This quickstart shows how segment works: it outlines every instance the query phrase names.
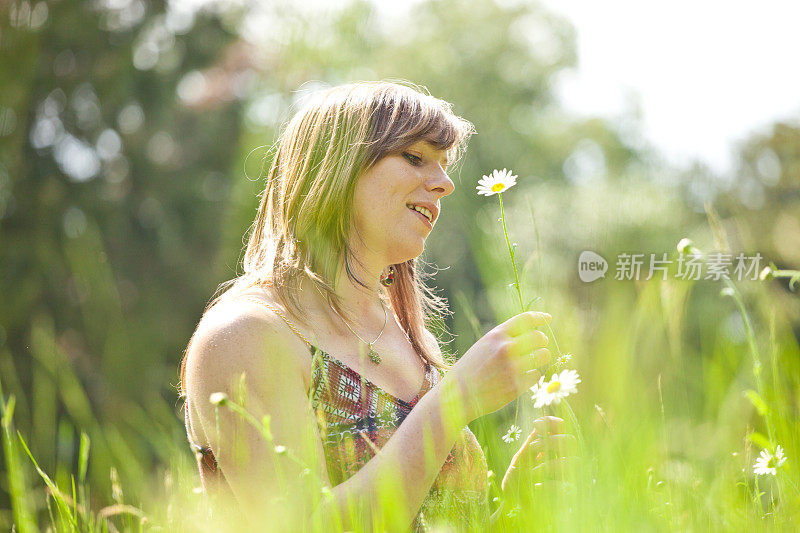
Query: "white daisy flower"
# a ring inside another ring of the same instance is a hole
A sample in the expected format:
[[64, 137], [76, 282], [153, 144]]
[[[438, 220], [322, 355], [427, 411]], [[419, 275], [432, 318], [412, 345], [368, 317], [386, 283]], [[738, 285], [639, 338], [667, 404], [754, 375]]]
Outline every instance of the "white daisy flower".
[[504, 192], [509, 188], [515, 185], [517, 176], [512, 174], [513, 173], [505, 168], [501, 171], [495, 169], [489, 176], [484, 175], [476, 188], [479, 195], [491, 196], [495, 194]]
[[541, 377], [539, 383], [530, 388], [533, 393], [532, 398], [535, 402], [534, 407], [537, 408], [553, 404], [559, 404], [562, 399], [571, 394], [577, 392], [577, 384], [581, 382], [578, 373], [574, 370], [568, 369], [553, 375], [549, 381], [545, 381], [544, 375]]
[[520, 438], [521, 432], [521, 428], [516, 425], [511, 425], [506, 434], [502, 438], [503, 442], [510, 443], [515, 441]]
[[560, 365], [564, 365], [569, 362], [572, 358], [572, 354], [568, 352], [563, 354], [558, 358], [557, 358], [554, 364], [560, 366]]
[[767, 450], [762, 450], [760, 455], [753, 466], [753, 470], [756, 475], [764, 475], [768, 474], [775, 475], [777, 474], [777, 468], [783, 465], [787, 460], [784, 455], [782, 447], [778, 445], [774, 454], [771, 453]]

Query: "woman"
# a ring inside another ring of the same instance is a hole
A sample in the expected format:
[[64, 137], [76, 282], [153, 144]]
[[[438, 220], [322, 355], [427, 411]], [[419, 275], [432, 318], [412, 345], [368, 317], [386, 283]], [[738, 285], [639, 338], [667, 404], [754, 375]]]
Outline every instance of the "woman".
[[[233, 496], [250, 519], [279, 530], [310, 527], [422, 530], [440, 520], [481, 529], [487, 522], [487, 468], [483, 452], [466, 424], [505, 405], [539, 380], [538, 367], [548, 362], [547, 337], [535, 328], [551, 320], [547, 313], [523, 313], [499, 325], [474, 344], [451, 368], [443, 359], [436, 339], [424, 325], [447, 309], [444, 302], [424, 288], [416, 262], [441, 210], [440, 200], [455, 190], [445, 168], [461, 154], [473, 125], [451, 113], [450, 105], [412, 87], [388, 82], [361, 82], [318, 92], [289, 122], [279, 140], [266, 177], [267, 183], [244, 257], [244, 274], [224, 285], [229, 287], [209, 304], [181, 363], [181, 381], [188, 437], [196, 449], [205, 491]], [[538, 434], [560, 438], [560, 419], [537, 420]], [[517, 455], [533, 464], [546, 439], [536, 439], [537, 445]], [[515, 481], [513, 466], [503, 484]], [[240, 406], [253, 417], [242, 416]]]

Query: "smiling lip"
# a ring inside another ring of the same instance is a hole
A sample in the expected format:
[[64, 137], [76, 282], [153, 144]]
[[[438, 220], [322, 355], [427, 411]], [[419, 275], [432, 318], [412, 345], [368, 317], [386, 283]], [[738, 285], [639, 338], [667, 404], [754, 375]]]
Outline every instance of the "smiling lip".
[[434, 203], [426, 202], [411, 202], [410, 205], [415, 205], [427, 208], [431, 214], [431, 218], [429, 222], [433, 225], [438, 218], [439, 212], [439, 208]]
[[415, 210], [411, 209], [409, 209], [414, 215], [425, 223], [429, 229], [432, 229], [432, 225], [430, 221], [421, 213]]

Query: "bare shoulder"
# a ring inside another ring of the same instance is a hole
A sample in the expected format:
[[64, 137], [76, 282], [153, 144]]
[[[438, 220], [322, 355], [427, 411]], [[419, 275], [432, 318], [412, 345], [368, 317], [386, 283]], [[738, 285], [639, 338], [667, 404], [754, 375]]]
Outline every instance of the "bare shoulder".
[[288, 378], [287, 373], [301, 375], [302, 362], [309, 349], [288, 327], [280, 316], [261, 305], [243, 298], [220, 301], [205, 313], [197, 327], [187, 353], [186, 368], [187, 389], [190, 396], [193, 391], [203, 394], [209, 391], [227, 391], [242, 373], [248, 375], [248, 381], [255, 383], [266, 383], [273, 380]]

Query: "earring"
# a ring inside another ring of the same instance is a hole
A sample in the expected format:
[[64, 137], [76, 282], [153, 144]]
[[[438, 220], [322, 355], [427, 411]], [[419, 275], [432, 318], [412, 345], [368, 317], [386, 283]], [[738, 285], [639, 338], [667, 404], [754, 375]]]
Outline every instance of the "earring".
[[380, 278], [380, 282], [383, 286], [388, 287], [393, 283], [395, 276], [395, 268], [392, 264], [388, 268], [388, 274], [382, 274]]

